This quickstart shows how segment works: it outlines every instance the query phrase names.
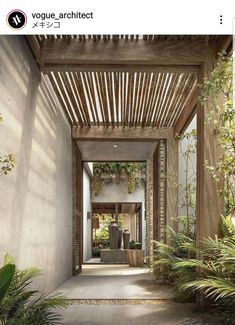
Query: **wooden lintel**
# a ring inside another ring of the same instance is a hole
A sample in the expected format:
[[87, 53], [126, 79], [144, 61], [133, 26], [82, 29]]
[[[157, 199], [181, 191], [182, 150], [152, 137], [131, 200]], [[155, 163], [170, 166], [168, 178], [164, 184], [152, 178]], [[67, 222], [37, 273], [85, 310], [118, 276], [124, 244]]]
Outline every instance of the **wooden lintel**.
[[45, 73], [52, 72], [50, 71], [57, 72], [143, 72], [148, 73], [146, 72], [157, 73], [197, 73], [200, 69], [200, 65], [163, 65], [137, 65], [131, 64], [127, 65], [121, 64], [115, 64], [117, 65], [111, 64], [104, 65], [96, 64], [80, 64], [74, 65], [52, 64], [46, 64], [41, 67], [41, 71]]
[[224, 35], [222, 36], [221, 36], [218, 42], [217, 49], [218, 54], [220, 52], [226, 51], [228, 54], [232, 48], [233, 36], [231, 35]]
[[196, 106], [198, 99], [198, 87], [196, 84], [191, 91], [186, 102], [182, 111], [174, 127], [174, 133], [179, 135], [183, 133], [186, 129], [191, 121], [196, 112]]
[[31, 49], [36, 60], [38, 61], [40, 57], [40, 45], [35, 36], [33, 35], [29, 35], [25, 36], [28, 43]]
[[124, 128], [120, 127], [104, 127], [100, 126], [86, 127], [80, 127], [74, 126], [72, 130], [72, 137], [80, 141], [135, 141], [150, 142], [154, 141], [158, 139], [166, 139], [173, 135], [173, 128], [164, 128], [142, 127], [128, 127]]
[[95, 42], [92, 40], [87, 40], [83, 43], [78, 39], [58, 39], [54, 40], [48, 39], [44, 39], [41, 44], [41, 51], [40, 58], [38, 61], [40, 65], [51, 64], [63, 64], [67, 65], [88, 64], [130, 64], [163, 65], [197, 65], [203, 63], [205, 60], [216, 52], [217, 44], [215, 41], [196, 40], [192, 41], [184, 40], [180, 41], [168, 40], [161, 40], [152, 41], [138, 40], [138, 42], [133, 42], [130, 40], [120, 40], [117, 42], [106, 42], [102, 40]]

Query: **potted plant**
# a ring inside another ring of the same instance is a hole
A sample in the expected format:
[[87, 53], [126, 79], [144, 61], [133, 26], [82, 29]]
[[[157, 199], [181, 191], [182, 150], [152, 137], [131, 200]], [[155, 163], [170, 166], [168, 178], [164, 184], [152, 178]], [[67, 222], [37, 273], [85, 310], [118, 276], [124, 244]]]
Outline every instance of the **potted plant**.
[[143, 267], [144, 263], [144, 251], [141, 249], [142, 247], [141, 243], [137, 242], [133, 240], [132, 240], [129, 245], [128, 256], [128, 260], [129, 266], [134, 267]]

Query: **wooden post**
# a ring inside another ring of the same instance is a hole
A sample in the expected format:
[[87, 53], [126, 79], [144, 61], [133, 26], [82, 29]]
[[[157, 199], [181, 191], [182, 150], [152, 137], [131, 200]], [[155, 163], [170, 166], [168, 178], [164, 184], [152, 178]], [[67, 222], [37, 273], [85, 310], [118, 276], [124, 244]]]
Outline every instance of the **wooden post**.
[[[224, 210], [224, 202], [223, 197], [218, 194], [218, 190], [222, 188], [222, 184], [215, 181], [205, 169], [205, 164], [212, 166], [216, 166], [221, 154], [221, 150], [218, 145], [218, 140], [213, 125], [210, 123], [206, 124], [206, 119], [210, 109], [210, 100], [206, 104], [202, 105], [198, 103], [197, 106], [197, 210], [197, 232], [196, 236], [198, 245], [205, 237], [216, 235], [214, 234], [219, 234], [219, 227], [220, 217]], [[199, 81], [202, 82], [204, 77], [209, 78], [215, 64], [215, 60], [212, 59], [203, 65]]]
[[115, 218], [117, 225], [118, 223], [119, 211], [118, 207], [118, 203], [115, 203]]
[[173, 135], [167, 139], [167, 176], [166, 174], [167, 182], [167, 191], [166, 193], [167, 197], [166, 199], [167, 209], [166, 224], [171, 227], [175, 230], [177, 231], [178, 229], [178, 223], [176, 219], [178, 215], [178, 150], [178, 141]]

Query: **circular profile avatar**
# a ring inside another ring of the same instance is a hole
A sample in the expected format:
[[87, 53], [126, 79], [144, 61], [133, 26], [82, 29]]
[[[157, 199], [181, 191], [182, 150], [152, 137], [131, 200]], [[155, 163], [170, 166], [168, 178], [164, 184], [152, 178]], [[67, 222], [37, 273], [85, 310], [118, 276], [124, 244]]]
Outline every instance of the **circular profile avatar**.
[[8, 13], [7, 18], [7, 22], [10, 27], [15, 30], [19, 30], [26, 26], [27, 21], [27, 17], [25, 13], [21, 10], [17, 9], [15, 9]]

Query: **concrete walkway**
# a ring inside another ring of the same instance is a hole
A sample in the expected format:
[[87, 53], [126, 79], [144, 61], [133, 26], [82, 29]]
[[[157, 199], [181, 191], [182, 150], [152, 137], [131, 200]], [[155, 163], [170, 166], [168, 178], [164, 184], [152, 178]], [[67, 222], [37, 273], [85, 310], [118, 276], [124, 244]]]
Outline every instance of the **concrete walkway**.
[[127, 265], [84, 265], [82, 274], [72, 278], [57, 289], [57, 291], [62, 292], [70, 299], [172, 299], [174, 295], [172, 287], [156, 280], [155, 276], [151, 274], [149, 268], [131, 268]]
[[68, 298], [73, 299], [71, 306], [63, 312], [64, 320], [65, 325], [139, 325], [147, 324], [150, 325], [189, 325], [193, 324], [198, 325], [210, 325], [214, 324], [207, 315], [202, 315], [194, 313], [194, 304], [178, 304], [173, 301], [174, 295], [172, 287], [156, 280], [154, 275], [146, 268], [131, 268], [126, 265], [84, 265], [82, 274], [72, 278], [61, 286], [55, 291], [64, 293]]

